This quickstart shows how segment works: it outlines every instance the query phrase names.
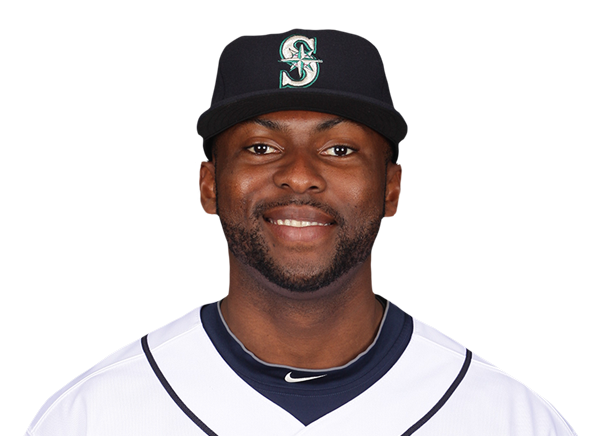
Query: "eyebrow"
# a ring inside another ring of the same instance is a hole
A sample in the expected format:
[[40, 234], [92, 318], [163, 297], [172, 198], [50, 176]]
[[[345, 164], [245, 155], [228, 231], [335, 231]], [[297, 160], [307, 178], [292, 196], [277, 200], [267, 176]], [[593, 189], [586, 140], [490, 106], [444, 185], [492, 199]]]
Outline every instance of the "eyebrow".
[[245, 124], [254, 123], [262, 126], [268, 129], [283, 132], [287, 131], [287, 126], [278, 122], [272, 121], [267, 119], [257, 118], [253, 118], [240, 123]]
[[[284, 132], [288, 130], [288, 125], [267, 119], [257, 117], [245, 121], [240, 124], [254, 123], [264, 127], [268, 129], [277, 131]], [[355, 122], [346, 118], [342, 117], [338, 117], [323, 122], [317, 125], [314, 129], [317, 132], [322, 132], [328, 130], [341, 123], [346, 122], [355, 123]]]
[[341, 117], [339, 117], [324, 122], [318, 125], [315, 129], [317, 132], [321, 132], [327, 130], [328, 130], [339, 124], [343, 122], [348, 122], [349, 120], [345, 118]]

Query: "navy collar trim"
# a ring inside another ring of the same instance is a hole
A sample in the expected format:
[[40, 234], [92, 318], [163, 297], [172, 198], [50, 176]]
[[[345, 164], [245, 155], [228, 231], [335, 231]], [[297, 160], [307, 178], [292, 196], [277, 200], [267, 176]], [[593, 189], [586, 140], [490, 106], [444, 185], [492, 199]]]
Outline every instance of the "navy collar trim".
[[[377, 298], [384, 302], [385, 312], [376, 338], [368, 348], [354, 359], [343, 366], [318, 370], [299, 368], [265, 362], [257, 357], [242, 344], [228, 328], [219, 309], [219, 302], [201, 307], [201, 317], [204, 328], [216, 349], [230, 367], [242, 378], [257, 390], [275, 390], [280, 393], [323, 395], [355, 388], [359, 385], [366, 385], [365, 389], [386, 373], [400, 357], [411, 339], [413, 327], [412, 318], [394, 305], [379, 297]], [[320, 374], [325, 376], [302, 383], [290, 383], [285, 380], [290, 372], [293, 378], [313, 377]]]

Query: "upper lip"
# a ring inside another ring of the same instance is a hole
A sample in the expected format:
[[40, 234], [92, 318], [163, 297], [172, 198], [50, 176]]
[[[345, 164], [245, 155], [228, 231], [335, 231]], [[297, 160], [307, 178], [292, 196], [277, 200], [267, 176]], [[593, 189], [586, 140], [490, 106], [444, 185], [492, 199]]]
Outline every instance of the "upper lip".
[[263, 217], [267, 220], [275, 221], [280, 220], [289, 220], [304, 221], [312, 223], [327, 224], [334, 224], [335, 222], [334, 218], [320, 209], [310, 206], [287, 205], [289, 206], [280, 206], [270, 209], [264, 213]]

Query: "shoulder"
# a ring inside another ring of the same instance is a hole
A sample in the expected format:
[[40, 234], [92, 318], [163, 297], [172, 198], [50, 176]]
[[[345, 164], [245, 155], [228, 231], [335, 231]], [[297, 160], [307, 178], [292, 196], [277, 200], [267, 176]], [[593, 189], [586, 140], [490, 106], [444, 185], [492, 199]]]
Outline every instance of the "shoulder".
[[[431, 359], [442, 362], [463, 362], [461, 368], [467, 365], [466, 374], [447, 403], [431, 421], [432, 430], [446, 428], [448, 421], [453, 422], [459, 419], [468, 420], [470, 427], [480, 429], [497, 428], [498, 434], [525, 435], [575, 435], [574, 431], [553, 406], [523, 384], [485, 360], [473, 353], [469, 362], [465, 361], [467, 353], [465, 347], [431, 327], [415, 320], [413, 336], [410, 343], [418, 350], [421, 359]], [[454, 363], [455, 373], [458, 366]]]
[[[136, 407], [141, 407], [144, 403], [139, 399], [154, 395], [154, 383], [147, 383], [154, 377], [141, 345], [141, 341], [137, 340], [114, 353], [72, 381], [49, 398], [37, 414], [28, 429], [28, 434], [33, 436], [50, 434], [73, 435], [86, 434], [87, 421], [92, 418], [90, 411], [101, 410], [107, 412], [125, 408], [131, 409], [131, 413], [136, 413]], [[151, 333], [153, 348], [161, 348], [200, 326], [200, 310], [196, 309], [179, 319]]]

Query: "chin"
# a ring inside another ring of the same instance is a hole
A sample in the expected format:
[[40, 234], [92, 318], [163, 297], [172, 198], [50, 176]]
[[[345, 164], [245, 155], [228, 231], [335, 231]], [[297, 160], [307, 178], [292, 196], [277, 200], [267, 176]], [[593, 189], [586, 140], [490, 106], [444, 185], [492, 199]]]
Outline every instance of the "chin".
[[294, 268], [276, 265], [271, 262], [263, 263], [254, 267], [260, 276], [268, 282], [267, 286], [272, 288], [280, 294], [284, 294], [288, 296], [303, 297], [309, 298], [327, 293], [332, 289], [337, 289], [341, 287], [346, 287], [343, 284], [358, 271], [368, 258], [370, 253], [366, 253], [366, 257], [357, 262], [336, 262], [334, 258], [328, 267], [324, 269], [319, 269], [305, 265], [301, 265], [295, 264]]

